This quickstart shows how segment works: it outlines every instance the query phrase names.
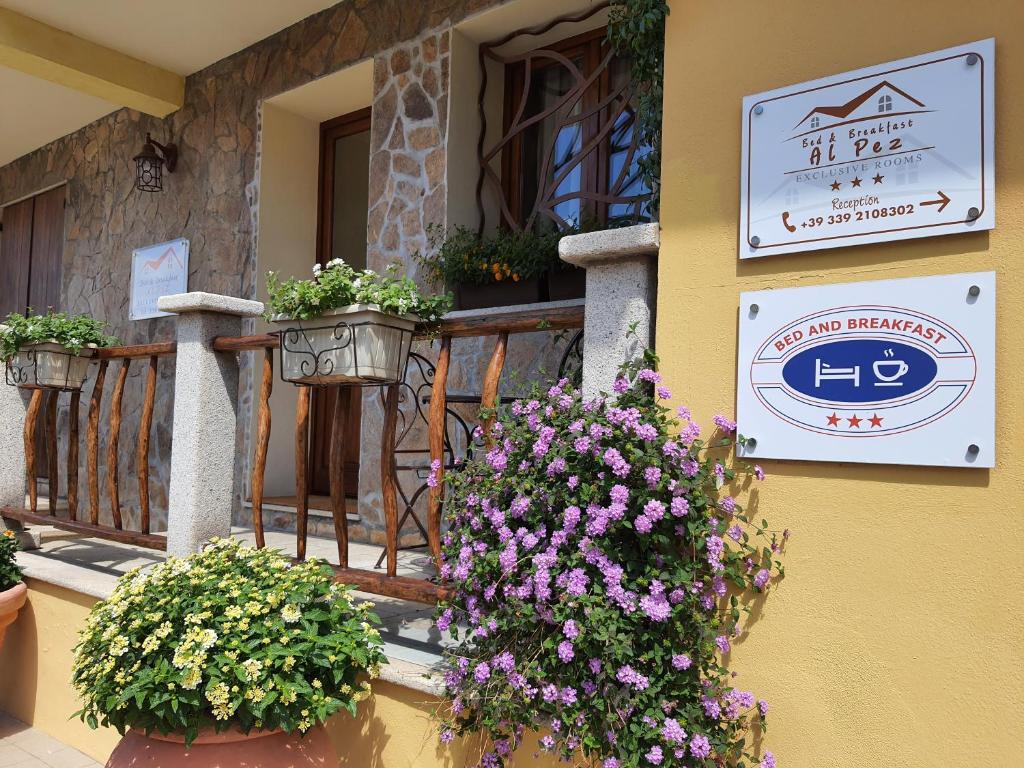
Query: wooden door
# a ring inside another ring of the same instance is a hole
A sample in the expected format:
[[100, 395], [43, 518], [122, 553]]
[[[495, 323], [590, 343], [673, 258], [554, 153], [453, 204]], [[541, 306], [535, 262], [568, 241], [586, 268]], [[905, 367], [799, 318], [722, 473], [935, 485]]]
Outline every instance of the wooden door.
[[[317, 255], [319, 263], [324, 264], [335, 258], [341, 258], [357, 269], [366, 268], [366, 228], [368, 193], [370, 108], [325, 121], [320, 127], [320, 160], [319, 167]], [[322, 495], [330, 494], [329, 467], [331, 443], [341, 438], [345, 445], [344, 483], [347, 495], [355, 495], [358, 487], [362, 389], [331, 388], [314, 390], [311, 415], [312, 427], [309, 467], [309, 486], [312, 493]], [[335, 401], [340, 397], [346, 410], [344, 437], [331, 434]]]
[[0, 235], [0, 269], [4, 278], [0, 282], [0, 318], [5, 317], [12, 312], [24, 313], [28, 305], [34, 199], [30, 198], [21, 202], [5, 207], [2, 212], [2, 221], [3, 229]]
[[28, 294], [28, 304], [36, 313], [44, 313], [49, 309], [60, 309], [61, 297], [62, 261], [64, 234], [64, 220], [65, 186], [60, 186], [35, 196], [32, 230], [31, 269]]
[[[4, 208], [2, 213], [3, 231], [0, 237], [0, 261], [4, 278], [0, 283], [0, 319], [11, 312], [25, 313], [29, 307], [39, 314], [51, 309], [60, 310], [64, 224], [65, 187], [62, 185]], [[36, 460], [38, 477], [55, 477], [56, 446], [49, 445], [46, 436], [46, 421], [56, 419], [57, 392], [49, 392], [45, 404], [46, 417], [39, 419], [36, 438], [37, 453]], [[52, 463], [55, 471], [49, 471]]]

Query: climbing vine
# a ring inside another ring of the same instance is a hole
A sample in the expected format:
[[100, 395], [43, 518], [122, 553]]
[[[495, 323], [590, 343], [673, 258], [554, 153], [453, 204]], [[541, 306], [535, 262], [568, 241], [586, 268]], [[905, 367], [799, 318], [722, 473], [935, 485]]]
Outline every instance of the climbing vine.
[[631, 59], [631, 78], [637, 89], [636, 100], [637, 120], [641, 144], [650, 150], [638, 160], [640, 173], [652, 195], [649, 205], [652, 215], [657, 216], [660, 203], [660, 185], [665, 28], [669, 7], [667, 0], [611, 0], [607, 39], [617, 53]]

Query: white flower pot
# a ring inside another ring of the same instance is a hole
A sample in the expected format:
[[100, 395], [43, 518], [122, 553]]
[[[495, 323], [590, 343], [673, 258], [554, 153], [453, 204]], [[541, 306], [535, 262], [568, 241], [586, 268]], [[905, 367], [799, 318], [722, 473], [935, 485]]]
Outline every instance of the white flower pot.
[[95, 348], [84, 348], [76, 353], [57, 343], [48, 342], [26, 345], [8, 362], [8, 380], [17, 386], [40, 387], [67, 390], [81, 390], [88, 373], [89, 365], [96, 353]]
[[281, 376], [294, 383], [321, 385], [348, 385], [397, 383], [404, 376], [414, 329], [419, 319], [412, 315], [393, 315], [382, 312], [374, 305], [357, 304], [332, 310], [317, 318], [309, 320], [297, 320], [279, 314], [271, 320], [281, 327]]

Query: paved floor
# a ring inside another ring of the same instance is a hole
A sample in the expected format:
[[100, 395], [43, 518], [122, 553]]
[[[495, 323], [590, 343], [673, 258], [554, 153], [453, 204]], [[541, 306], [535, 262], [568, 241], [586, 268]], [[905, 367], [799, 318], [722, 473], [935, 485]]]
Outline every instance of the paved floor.
[[100, 764], [91, 758], [39, 731], [0, 712], [0, 768], [101, 768]]

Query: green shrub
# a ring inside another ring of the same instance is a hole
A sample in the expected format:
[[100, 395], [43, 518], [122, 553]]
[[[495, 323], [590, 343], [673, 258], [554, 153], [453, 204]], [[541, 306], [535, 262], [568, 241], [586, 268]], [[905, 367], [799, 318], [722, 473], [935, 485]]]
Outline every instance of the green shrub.
[[4, 591], [20, 583], [22, 579], [21, 571], [15, 560], [15, 554], [18, 549], [18, 542], [16, 534], [10, 530], [0, 531], [0, 591]]
[[136, 569], [122, 576], [110, 598], [94, 605], [74, 653], [73, 684], [85, 704], [77, 714], [92, 727], [111, 725], [123, 734], [129, 727], [148, 732], [181, 733], [190, 744], [202, 728], [304, 731], [344, 708], [354, 715], [359, 701], [369, 696], [369, 682], [358, 680], [366, 671], [373, 677], [385, 659], [369, 603], [354, 604], [349, 587], [334, 582], [331, 568], [323, 561], [310, 560], [296, 565], [278, 551], [245, 547], [232, 540], [215, 540], [207, 550], [183, 559], [172, 557], [146, 571]]
[[86, 315], [72, 316], [62, 312], [56, 313], [51, 310], [44, 315], [33, 314], [31, 308], [26, 315], [14, 313], [9, 314], [0, 328], [0, 357], [5, 361], [11, 360], [25, 345], [48, 342], [59, 343], [76, 354], [86, 347], [108, 347], [117, 343], [117, 338], [104, 333], [105, 323]]

